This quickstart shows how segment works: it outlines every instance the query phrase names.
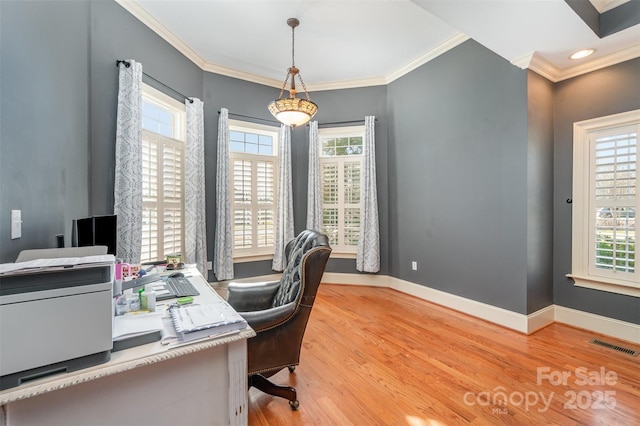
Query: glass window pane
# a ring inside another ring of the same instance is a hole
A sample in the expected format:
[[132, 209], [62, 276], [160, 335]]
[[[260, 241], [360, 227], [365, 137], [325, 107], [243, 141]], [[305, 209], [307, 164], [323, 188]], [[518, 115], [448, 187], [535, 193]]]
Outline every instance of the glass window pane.
[[261, 145], [263, 144], [259, 145], [259, 154], [264, 155], [273, 155], [273, 151], [272, 146], [268, 145]]
[[168, 137], [173, 137], [172, 127], [164, 123], [159, 123], [158, 126], [157, 133], [161, 134]]
[[172, 115], [171, 113], [164, 109], [159, 109], [159, 113], [158, 120], [162, 123], [168, 126], [171, 126], [172, 120]]
[[245, 140], [248, 142], [256, 144], [258, 143], [258, 136], [257, 134], [249, 133], [245, 133]]
[[230, 141], [230, 152], [244, 152], [244, 142], [232, 141], [234, 140]]
[[273, 144], [273, 139], [271, 136], [265, 135], [259, 135], [259, 143], [262, 145], [267, 145], [272, 146]]
[[258, 154], [259, 150], [258, 149], [258, 145], [253, 143], [246, 143], [245, 146], [245, 152], [248, 153], [254, 154]]
[[143, 115], [156, 120], [158, 119], [159, 112], [159, 108], [153, 104], [148, 102], [143, 102], [143, 106], [142, 113]]
[[230, 140], [233, 141], [237, 141], [244, 142], [244, 133], [242, 132], [235, 131], [231, 130], [230, 133]]

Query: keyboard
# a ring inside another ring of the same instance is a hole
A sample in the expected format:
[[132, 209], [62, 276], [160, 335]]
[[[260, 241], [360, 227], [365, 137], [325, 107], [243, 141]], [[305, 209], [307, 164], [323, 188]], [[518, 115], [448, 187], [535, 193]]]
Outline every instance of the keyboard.
[[196, 296], [200, 294], [187, 277], [168, 277], [166, 282], [168, 286], [171, 290], [173, 292], [174, 296], [178, 298], [188, 296]]

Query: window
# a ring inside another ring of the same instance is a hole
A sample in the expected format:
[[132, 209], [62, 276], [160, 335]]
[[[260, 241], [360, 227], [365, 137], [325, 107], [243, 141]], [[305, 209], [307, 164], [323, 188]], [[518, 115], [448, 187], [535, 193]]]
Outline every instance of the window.
[[572, 246], [573, 252], [571, 277], [575, 280], [576, 285], [640, 297], [640, 272], [635, 266], [636, 242], [636, 213], [640, 207], [640, 199], [637, 195], [637, 184], [636, 175], [638, 168], [637, 146], [640, 127], [640, 110], [574, 123], [573, 228]]
[[253, 260], [272, 257], [275, 249], [275, 237], [278, 170], [278, 142], [279, 128], [229, 120], [230, 138], [230, 180], [232, 199], [231, 203], [233, 250], [233, 259]]
[[322, 193], [322, 230], [328, 237], [335, 254], [356, 254], [360, 231], [362, 190], [361, 179], [364, 158], [363, 152], [364, 126], [342, 128], [320, 129], [318, 134], [320, 150], [320, 166]]
[[143, 262], [165, 259], [167, 255], [181, 253], [184, 245], [184, 204], [183, 199], [185, 148], [185, 107], [181, 103], [150, 87], [143, 84], [142, 139], [142, 162], [143, 221], [141, 260]]

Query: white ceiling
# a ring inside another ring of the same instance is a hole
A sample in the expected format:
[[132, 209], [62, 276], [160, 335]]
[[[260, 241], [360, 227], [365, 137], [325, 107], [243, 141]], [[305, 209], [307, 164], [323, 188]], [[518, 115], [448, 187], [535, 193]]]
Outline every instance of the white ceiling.
[[[516, 66], [532, 69], [553, 81], [557, 81], [640, 56], [640, 24], [602, 39], [597, 36], [563, 0], [205, 0], [115, 0], [205, 70], [281, 88], [288, 67], [291, 63], [291, 28], [285, 23], [289, 17], [296, 17], [301, 21], [295, 32], [295, 61], [309, 91], [386, 84], [470, 38], [475, 40]], [[590, 0], [601, 13], [628, 0]], [[577, 61], [568, 60], [569, 55], [583, 48], [598, 49], [591, 57]]]

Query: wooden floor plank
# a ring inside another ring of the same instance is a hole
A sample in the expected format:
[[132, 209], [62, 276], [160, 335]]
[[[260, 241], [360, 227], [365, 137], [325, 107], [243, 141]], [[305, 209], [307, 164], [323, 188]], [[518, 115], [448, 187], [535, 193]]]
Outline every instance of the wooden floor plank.
[[292, 375], [285, 369], [271, 378], [275, 383], [296, 386], [300, 403], [299, 411], [292, 411], [286, 401], [251, 389], [249, 395], [249, 425], [404, 425], [415, 426], [465, 424], [484, 425], [507, 424], [610, 425], [640, 425], [640, 359], [588, 343], [593, 337], [638, 350], [632, 344], [561, 324], [553, 324], [529, 336], [483, 321], [393, 290], [373, 287], [321, 284], [309, 322], [303, 344], [300, 364]]

